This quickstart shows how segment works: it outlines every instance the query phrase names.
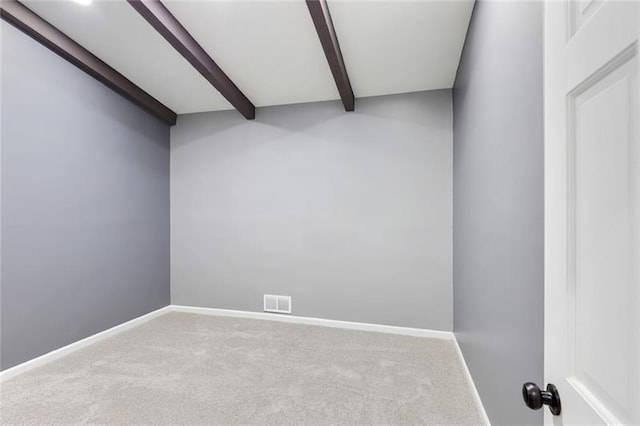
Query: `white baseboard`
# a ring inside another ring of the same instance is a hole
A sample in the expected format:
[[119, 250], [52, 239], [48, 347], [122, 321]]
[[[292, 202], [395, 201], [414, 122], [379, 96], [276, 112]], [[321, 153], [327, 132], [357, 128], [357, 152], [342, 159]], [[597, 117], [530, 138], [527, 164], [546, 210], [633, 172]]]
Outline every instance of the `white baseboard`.
[[343, 329], [378, 332], [420, 337], [435, 338], [449, 340], [455, 340], [454, 332], [404, 327], [345, 321], [324, 319], [311, 317], [304, 317], [270, 313], [230, 310], [213, 308], [207, 308], [177, 305], [170, 305], [171, 311], [208, 315], [267, 320], [297, 324], [321, 326]]
[[90, 336], [25, 362], [0, 372], [0, 383], [20, 374], [53, 361], [80, 349], [129, 329], [133, 328], [141, 324], [166, 313], [171, 310], [171, 306], [167, 306], [154, 311], [103, 331]]
[[454, 341], [456, 348], [457, 352], [463, 366], [464, 370], [475, 400], [476, 404], [485, 425], [490, 426], [490, 421], [487, 414], [476, 387], [470, 371], [464, 357], [456, 337]]

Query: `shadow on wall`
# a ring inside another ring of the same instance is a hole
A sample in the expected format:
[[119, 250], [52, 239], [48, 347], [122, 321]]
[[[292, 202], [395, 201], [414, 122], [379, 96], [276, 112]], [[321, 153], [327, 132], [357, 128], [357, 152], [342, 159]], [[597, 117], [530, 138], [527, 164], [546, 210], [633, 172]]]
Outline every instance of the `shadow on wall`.
[[1, 359], [5, 369], [169, 304], [169, 127], [2, 20], [0, 26], [2, 33], [2, 232]]
[[543, 412], [529, 410], [522, 401], [521, 388], [524, 381], [543, 382], [544, 308], [544, 248], [543, 89], [543, 2], [501, 2], [477, 0], [475, 6], [453, 92], [454, 118], [454, 165], [453, 170], [454, 238], [454, 330], [492, 424], [500, 425], [543, 424]]
[[[283, 129], [287, 132], [276, 133], [271, 140], [276, 140], [292, 132], [314, 134], [313, 128], [319, 128], [319, 132], [326, 126], [319, 126], [336, 120], [344, 122], [338, 126], [352, 126], [361, 130], [357, 117], [361, 117], [365, 123], [369, 116], [386, 122], [432, 128], [449, 119], [447, 111], [434, 104], [424, 102], [425, 93], [446, 97], [450, 96], [450, 90], [419, 92], [396, 95], [380, 96], [356, 99], [356, 110], [352, 112], [345, 112], [341, 101], [330, 101], [302, 104], [266, 107], [258, 108], [255, 120], [246, 120], [235, 110], [206, 113], [185, 114], [180, 116], [182, 126], [194, 126], [198, 127], [189, 133], [189, 138], [172, 141], [172, 148], [178, 148], [183, 145], [226, 132], [238, 126], [256, 126], [255, 138], [264, 144], [264, 126]], [[211, 120], [201, 120], [208, 115]]]

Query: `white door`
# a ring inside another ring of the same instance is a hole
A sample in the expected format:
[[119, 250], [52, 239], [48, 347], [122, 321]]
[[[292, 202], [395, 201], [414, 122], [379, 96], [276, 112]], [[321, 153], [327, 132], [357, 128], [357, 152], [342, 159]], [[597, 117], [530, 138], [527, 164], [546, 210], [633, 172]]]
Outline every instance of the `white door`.
[[640, 170], [640, 142], [638, 40], [640, 32], [640, 0], [612, 1], [550, 1], [545, 4], [545, 381], [558, 387], [562, 408], [560, 416], [552, 416], [545, 407], [546, 424], [640, 424]]

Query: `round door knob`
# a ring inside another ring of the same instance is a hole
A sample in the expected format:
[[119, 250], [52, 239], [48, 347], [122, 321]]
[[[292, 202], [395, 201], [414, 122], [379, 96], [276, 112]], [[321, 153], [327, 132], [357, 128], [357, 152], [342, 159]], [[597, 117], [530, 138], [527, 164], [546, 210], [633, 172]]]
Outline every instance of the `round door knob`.
[[559, 415], [561, 412], [561, 406], [560, 397], [556, 387], [552, 384], [548, 384], [546, 390], [542, 391], [535, 383], [527, 382], [522, 386], [522, 394], [525, 404], [531, 409], [536, 410], [541, 409], [543, 405], [547, 405], [553, 415]]
[[522, 390], [522, 395], [526, 406], [533, 410], [537, 410], [541, 408], [543, 404], [542, 400], [541, 391], [539, 387], [534, 383], [528, 382], [523, 385]]

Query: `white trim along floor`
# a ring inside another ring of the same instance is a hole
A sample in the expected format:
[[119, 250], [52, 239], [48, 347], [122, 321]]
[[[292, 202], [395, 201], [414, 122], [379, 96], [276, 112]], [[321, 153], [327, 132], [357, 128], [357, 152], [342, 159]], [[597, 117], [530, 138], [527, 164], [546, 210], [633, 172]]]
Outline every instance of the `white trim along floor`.
[[[0, 372], [0, 385], [5, 388], [22, 379], [25, 374], [37, 368], [58, 360], [75, 352], [118, 335], [126, 331], [135, 329], [150, 321], [164, 316], [169, 313], [181, 313], [190, 318], [189, 314], [207, 315], [222, 318], [233, 318], [255, 320], [263, 320], [307, 326], [319, 326], [337, 329], [383, 333], [401, 336], [408, 336], [449, 341], [453, 343], [458, 359], [462, 366], [462, 376], [469, 389], [470, 396], [475, 406], [477, 423], [489, 424], [488, 418], [463, 357], [454, 334], [449, 332], [362, 323], [275, 314], [170, 305], [53, 351], [4, 371]], [[237, 327], [233, 330], [237, 331], [238, 324], [225, 323], [222, 327]], [[9, 411], [6, 406], [12, 401], [3, 401], [3, 411]], [[2, 416], [0, 422], [5, 423], [5, 420], [21, 421], [15, 418], [8, 419]], [[344, 338], [358, 338], [358, 334], [342, 336]], [[246, 422], [246, 419], [235, 417], [240, 422]], [[286, 329], [286, 333], [291, 333], [294, 329]], [[62, 418], [63, 421], [70, 418]], [[225, 420], [231, 419], [227, 416]]]

